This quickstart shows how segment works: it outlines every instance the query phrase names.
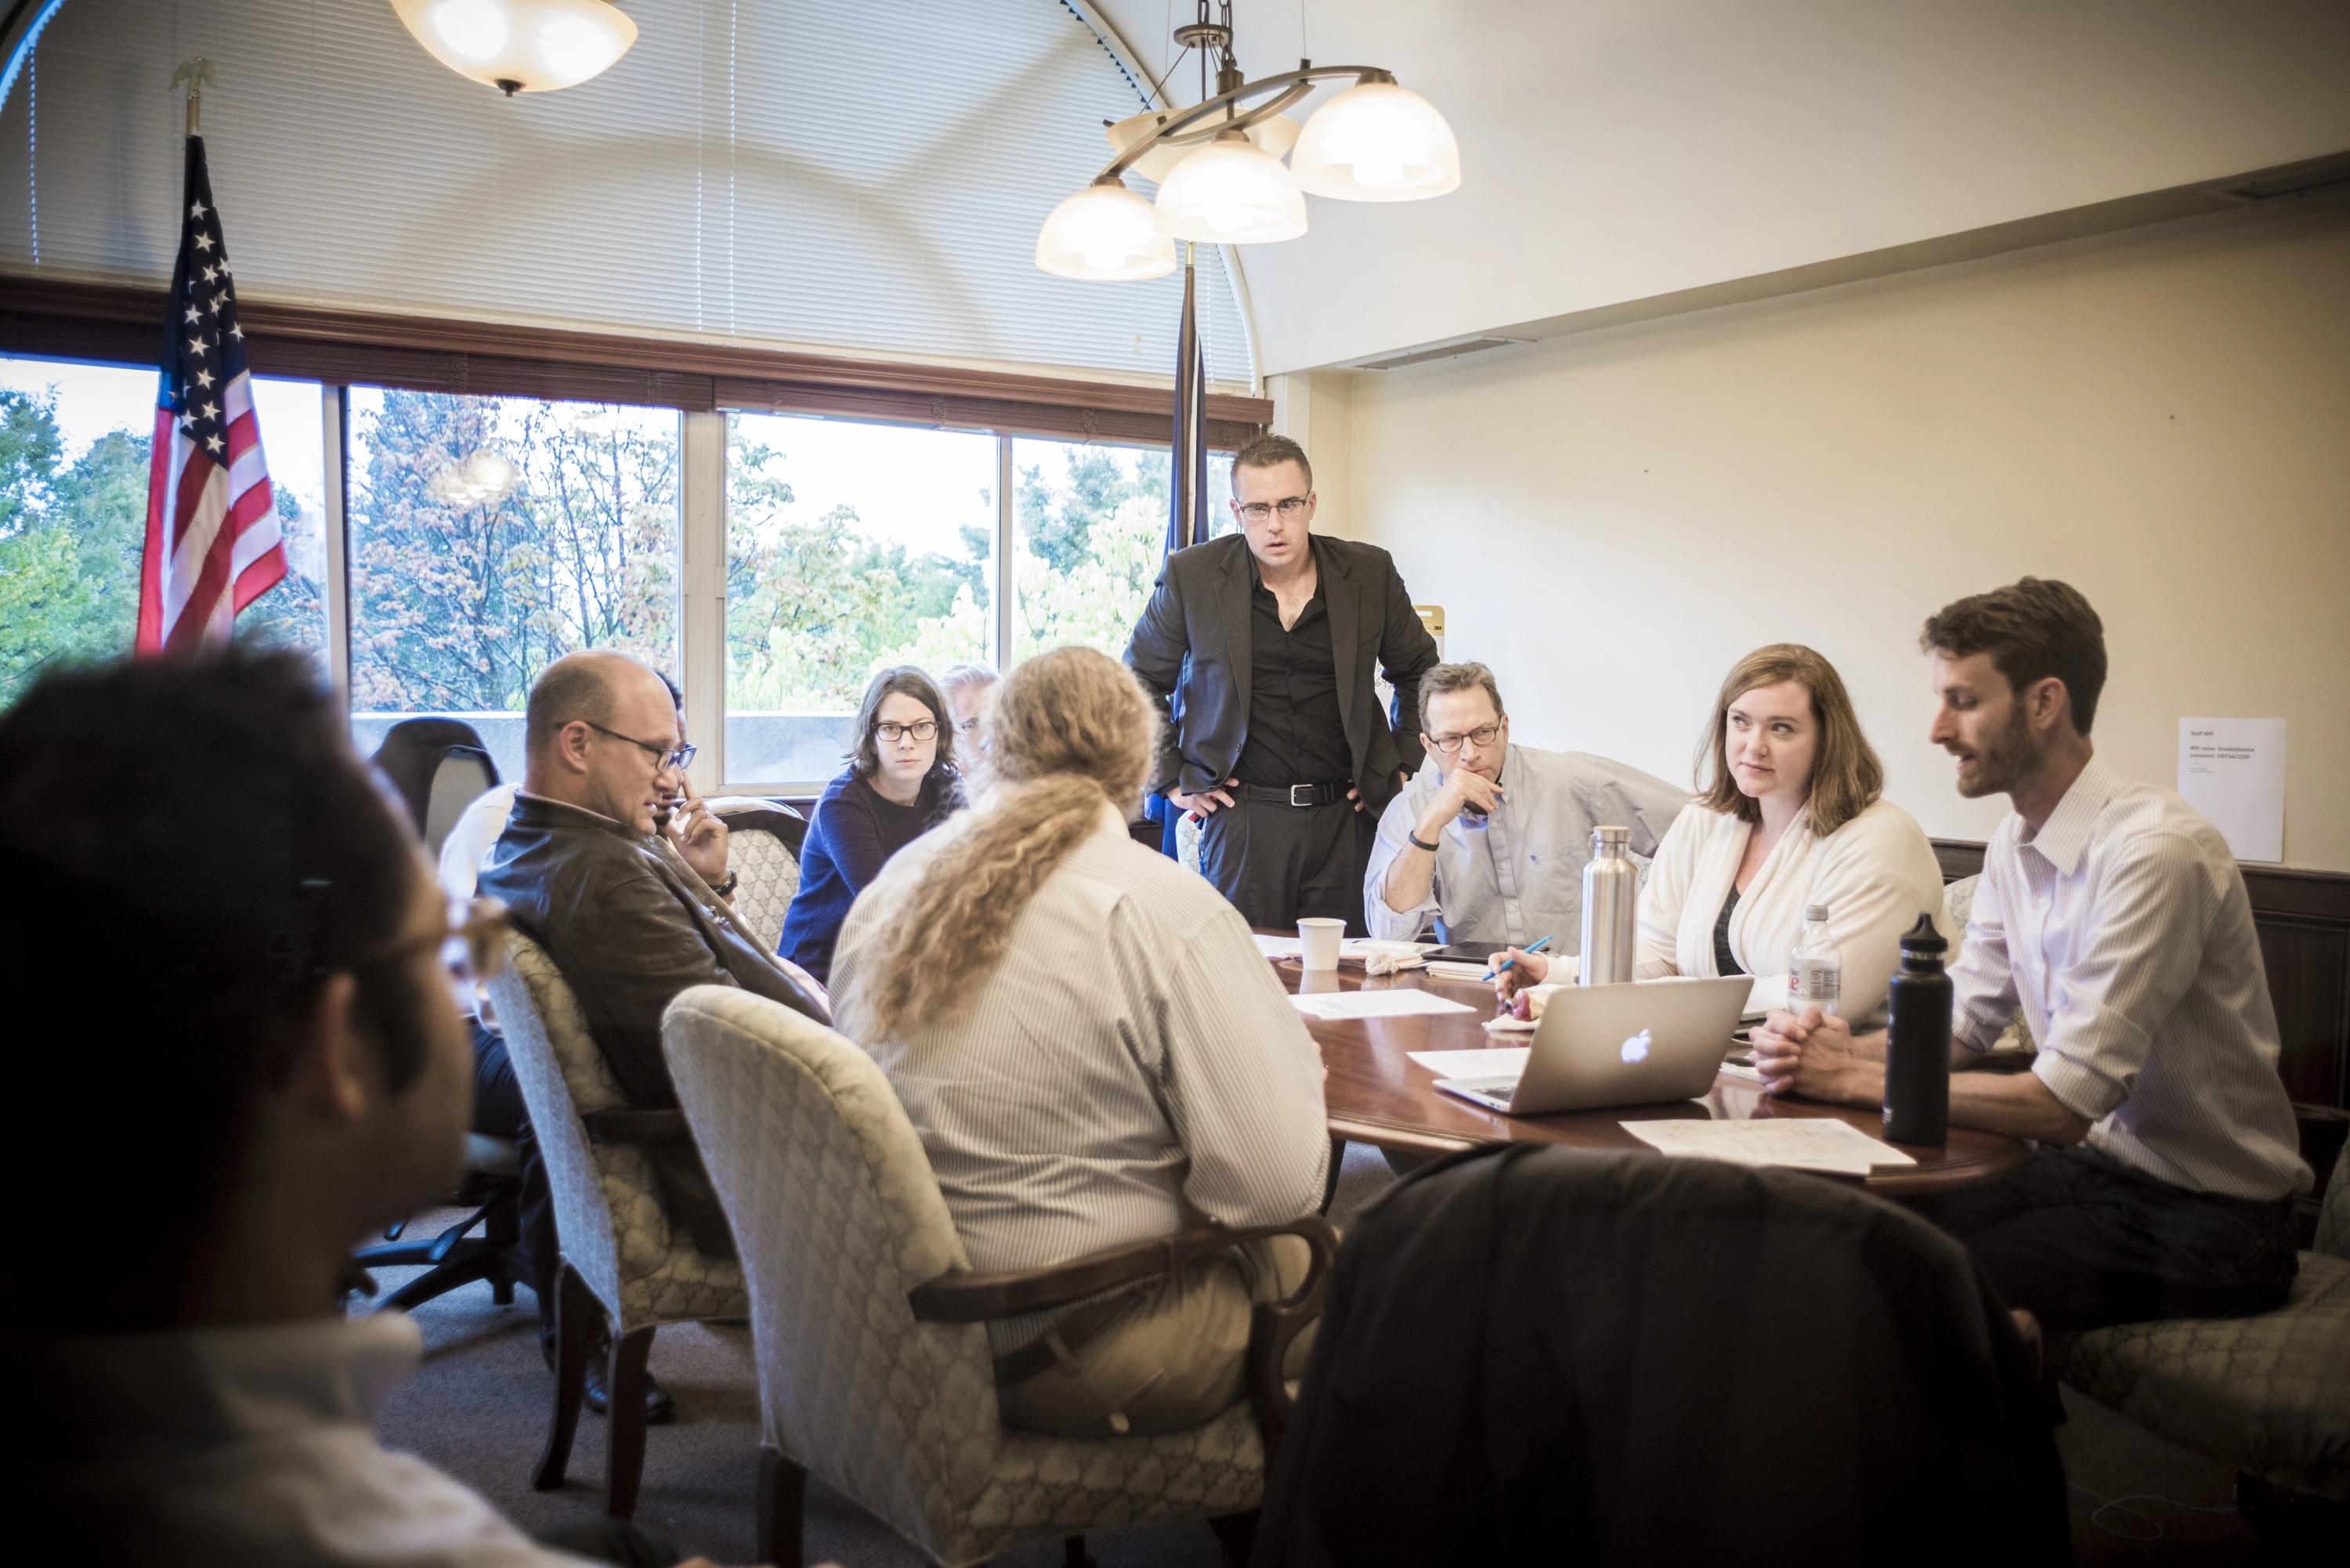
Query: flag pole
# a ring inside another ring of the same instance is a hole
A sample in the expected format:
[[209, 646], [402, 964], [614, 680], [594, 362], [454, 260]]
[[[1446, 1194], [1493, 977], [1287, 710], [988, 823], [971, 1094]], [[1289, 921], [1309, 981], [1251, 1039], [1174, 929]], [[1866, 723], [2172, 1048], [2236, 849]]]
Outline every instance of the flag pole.
[[172, 85], [176, 88], [184, 84], [187, 89], [186, 109], [186, 135], [193, 137], [201, 135], [201, 106], [202, 89], [204, 85], [218, 85], [213, 65], [208, 58], [199, 56], [181, 62], [175, 71]]

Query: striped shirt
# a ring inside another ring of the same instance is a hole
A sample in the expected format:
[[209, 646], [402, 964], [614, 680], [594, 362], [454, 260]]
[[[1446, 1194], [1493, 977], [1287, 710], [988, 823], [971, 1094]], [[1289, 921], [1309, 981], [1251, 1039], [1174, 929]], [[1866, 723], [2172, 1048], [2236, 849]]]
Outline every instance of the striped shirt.
[[[866, 1044], [894, 1087], [921, 1140], [974, 1270], [1041, 1268], [1212, 1219], [1235, 1228], [1283, 1222], [1317, 1210], [1330, 1154], [1318, 1051], [1237, 911], [1201, 877], [1134, 842], [1107, 809], [1100, 827], [1049, 875], [1015, 923], [1008, 950], [961, 1018], [899, 1039], [868, 1041], [858, 971], [895, 904], [959, 826], [935, 830], [899, 853], [858, 900], [842, 929], [831, 978], [839, 1029]], [[1045, 1313], [989, 1324], [994, 1352], [1003, 1355], [1039, 1337], [1062, 1313]]]
[[2314, 1178], [2298, 1155], [2296, 1124], [2278, 1072], [2279, 1035], [2242, 876], [2220, 833], [2171, 792], [2125, 780], [2093, 758], [2035, 836], [2012, 812], [1991, 840], [1954, 980], [1954, 1034], [1963, 1046], [1987, 1050], [2021, 1009], [2039, 1048], [2033, 1070], [2059, 1102], [2093, 1123], [2086, 1141], [2119, 1161], [2181, 1189], [2264, 1200], [2309, 1189]]

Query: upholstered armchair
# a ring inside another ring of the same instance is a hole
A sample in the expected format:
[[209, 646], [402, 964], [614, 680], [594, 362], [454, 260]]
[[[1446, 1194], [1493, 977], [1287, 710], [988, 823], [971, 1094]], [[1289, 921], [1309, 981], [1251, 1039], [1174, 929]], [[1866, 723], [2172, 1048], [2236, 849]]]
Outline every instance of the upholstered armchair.
[[2050, 1337], [2055, 1369], [2062, 1381], [2166, 1438], [2236, 1467], [2253, 1484], [2239, 1488], [2256, 1505], [2268, 1489], [2350, 1504], [2350, 1152], [2335, 1161], [2312, 1250], [2299, 1254], [2299, 1273], [2284, 1306], [2252, 1317], [2142, 1323]]
[[[1268, 1444], [1286, 1419], [1290, 1393], [1278, 1375], [1285, 1347], [1317, 1311], [1336, 1237], [1318, 1216], [1254, 1232], [1203, 1229], [1026, 1275], [974, 1276], [916, 1133], [882, 1073], [858, 1046], [787, 1009], [734, 989], [699, 986], [670, 1006], [662, 1035], [673, 1081], [738, 1241], [747, 1278], [763, 1404], [759, 1556], [787, 1567], [800, 1563], [801, 1495], [809, 1469], [944, 1564], [975, 1563], [1027, 1541], [1171, 1520], [1225, 1519], [1257, 1508]], [[1010, 1430], [1001, 1425], [984, 1321], [1070, 1303], [1253, 1236], [1299, 1234], [1315, 1251], [1308, 1280], [1291, 1299], [1258, 1306], [1250, 1345], [1252, 1398], [1200, 1428], [1169, 1435], [1075, 1438]]]
[[799, 884], [799, 857], [808, 826], [806, 820], [781, 802], [756, 796], [713, 797], [705, 804], [727, 826], [729, 833], [729, 866], [740, 877], [731, 906], [733, 916], [771, 952], [776, 951], [785, 918]]
[[599, 1322], [608, 1334], [607, 1513], [628, 1518], [634, 1510], [643, 1457], [646, 1367], [653, 1333], [661, 1324], [742, 1316], [747, 1309], [740, 1264], [701, 1253], [682, 1227], [671, 1225], [645, 1144], [688, 1137], [678, 1112], [632, 1110], [589, 1033], [577, 998], [543, 949], [519, 931], [510, 940], [509, 963], [488, 985], [546, 1168], [562, 1251], [555, 1401], [548, 1442], [533, 1483], [542, 1491], [562, 1485], [585, 1390], [586, 1361]]

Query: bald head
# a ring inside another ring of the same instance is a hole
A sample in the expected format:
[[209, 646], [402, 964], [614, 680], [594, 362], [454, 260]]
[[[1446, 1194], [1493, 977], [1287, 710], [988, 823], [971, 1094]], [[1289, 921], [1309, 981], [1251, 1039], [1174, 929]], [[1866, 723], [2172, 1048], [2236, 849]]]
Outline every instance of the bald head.
[[567, 655], [547, 667], [532, 689], [527, 706], [525, 788], [534, 794], [574, 804], [649, 831], [656, 805], [677, 781], [660, 754], [679, 742], [681, 733], [673, 690], [660, 674], [632, 657], [607, 650], [588, 650]]

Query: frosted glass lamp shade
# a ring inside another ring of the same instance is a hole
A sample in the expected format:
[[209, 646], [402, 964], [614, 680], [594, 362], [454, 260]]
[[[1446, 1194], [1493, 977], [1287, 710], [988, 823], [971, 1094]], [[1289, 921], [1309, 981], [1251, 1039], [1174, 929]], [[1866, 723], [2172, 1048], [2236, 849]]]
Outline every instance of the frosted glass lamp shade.
[[1305, 233], [1307, 219], [1302, 192], [1281, 162], [1236, 132], [1227, 132], [1182, 158], [1160, 185], [1156, 203], [1156, 223], [1159, 234], [1190, 241], [1223, 244], [1263, 244], [1289, 240]]
[[589, 80], [615, 64], [635, 43], [639, 28], [629, 17], [605, 0], [391, 0], [397, 16], [429, 54], [461, 75], [512, 94], [555, 90]]
[[[1285, 116], [1274, 116], [1248, 128], [1244, 133], [1252, 143], [1276, 159], [1287, 154], [1301, 131], [1298, 123]], [[1115, 152], [1122, 152], [1138, 140], [1150, 134], [1174, 116], [1173, 111], [1159, 110], [1138, 114], [1105, 128], [1105, 136]], [[1130, 167], [1133, 172], [1157, 184], [1163, 182], [1175, 166], [1199, 144], [1188, 141], [1181, 143], [1163, 143], [1152, 149]], [[1201, 128], [1185, 135], [1205, 135], [1207, 128]]]
[[1039, 267], [1056, 275], [1096, 281], [1133, 281], [1165, 275], [1177, 266], [1173, 243], [1156, 229], [1151, 203], [1116, 180], [1092, 185], [1065, 199], [1046, 219], [1038, 237], [1035, 259]]
[[1338, 199], [1368, 202], [1398, 202], [1436, 197], [1456, 189], [1461, 182], [1459, 149], [1447, 122], [1424, 99], [1391, 82], [1366, 82], [1337, 95], [1310, 117], [1292, 152], [1291, 166], [1295, 183], [1310, 193]]

